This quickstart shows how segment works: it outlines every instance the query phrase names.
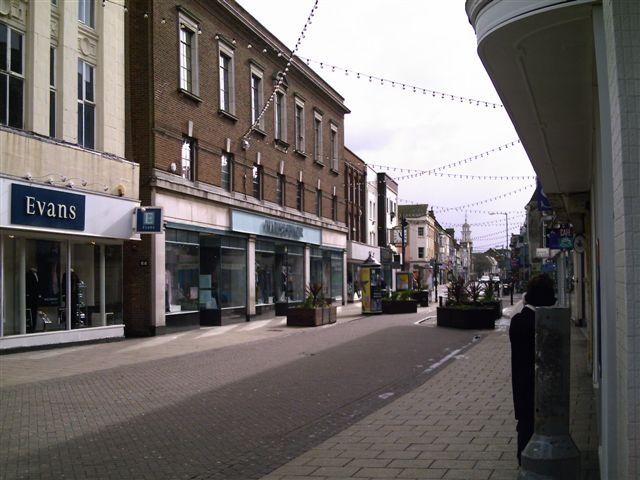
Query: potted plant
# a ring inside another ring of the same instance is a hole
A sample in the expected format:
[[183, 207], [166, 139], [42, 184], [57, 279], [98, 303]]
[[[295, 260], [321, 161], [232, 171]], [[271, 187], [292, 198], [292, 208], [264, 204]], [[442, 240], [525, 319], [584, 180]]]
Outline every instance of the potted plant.
[[407, 290], [403, 290], [401, 291], [394, 291], [389, 293], [387, 297], [382, 299], [382, 314], [388, 314], [413, 313], [417, 313], [417, 301], [411, 298], [411, 291]]
[[305, 289], [305, 301], [300, 305], [294, 307], [290, 306], [287, 311], [287, 326], [318, 326], [337, 322], [337, 307], [329, 305], [322, 291], [323, 287], [321, 283], [311, 283]]
[[[437, 308], [437, 326], [467, 329], [495, 329], [496, 310], [494, 305], [480, 301], [483, 292], [482, 287], [478, 282], [470, 282], [466, 285], [462, 276], [451, 281], [448, 287], [448, 298], [445, 306]], [[485, 287], [483, 300], [487, 298], [486, 288]], [[490, 299], [493, 292], [489, 292]]]

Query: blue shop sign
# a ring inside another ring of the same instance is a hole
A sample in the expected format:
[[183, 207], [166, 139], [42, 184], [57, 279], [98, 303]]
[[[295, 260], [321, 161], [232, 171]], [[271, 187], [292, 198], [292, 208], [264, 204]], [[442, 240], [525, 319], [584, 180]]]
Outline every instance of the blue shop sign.
[[162, 208], [158, 207], [141, 207], [135, 209], [135, 233], [162, 233]]
[[11, 223], [23, 225], [70, 230], [84, 231], [85, 226], [85, 196], [76, 194], [18, 184], [11, 184]]

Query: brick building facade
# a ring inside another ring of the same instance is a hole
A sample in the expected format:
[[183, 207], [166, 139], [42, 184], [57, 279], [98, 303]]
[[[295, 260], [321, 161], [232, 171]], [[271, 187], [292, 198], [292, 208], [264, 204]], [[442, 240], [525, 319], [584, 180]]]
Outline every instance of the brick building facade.
[[166, 231], [125, 248], [125, 262], [132, 270], [128, 280], [127, 324], [129, 334], [155, 334], [166, 326], [213, 324], [248, 320], [283, 303], [301, 301], [308, 282], [322, 282], [327, 296], [340, 303], [345, 297], [345, 272], [347, 236], [344, 195], [343, 118], [348, 111], [341, 96], [299, 59], [288, 62], [290, 50], [233, 1], [154, 2], [141, 0], [130, 2], [127, 31], [129, 53], [128, 72], [129, 133], [126, 153], [140, 165], [141, 203], [162, 207]]

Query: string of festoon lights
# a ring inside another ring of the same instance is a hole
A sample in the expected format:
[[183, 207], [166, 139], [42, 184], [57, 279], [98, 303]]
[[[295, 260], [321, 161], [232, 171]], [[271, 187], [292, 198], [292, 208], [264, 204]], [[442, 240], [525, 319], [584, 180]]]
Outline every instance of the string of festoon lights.
[[[315, 0], [307, 19], [298, 37], [295, 45], [288, 57], [284, 70], [278, 72], [275, 85], [267, 101], [263, 107], [260, 113], [249, 128], [242, 137], [242, 139], [246, 139], [254, 129], [256, 129], [260, 124], [262, 118], [273, 102], [278, 91], [284, 82], [285, 78], [288, 73], [294, 57], [302, 42], [303, 38], [305, 38], [307, 30], [311, 24], [316, 11], [318, 7], [319, 0]], [[278, 52], [277, 56], [281, 57], [285, 54]]]
[[[479, 227], [499, 225], [504, 225], [505, 222], [504, 219], [500, 219], [496, 220], [488, 221], [484, 222], [468, 223], [469, 222], [463, 223], [452, 223], [444, 222], [447, 226], [452, 227], [462, 227], [466, 225], [470, 227]], [[518, 213], [512, 213], [509, 217], [510, 221], [513, 217], [514, 219], [523, 218], [526, 216], [526, 212], [521, 211]], [[505, 211], [500, 213], [506, 213]], [[494, 213], [493, 211], [490, 213]]]
[[427, 170], [412, 169], [401, 167], [397, 167], [382, 165], [370, 164], [374, 167], [382, 169], [390, 172], [407, 173], [407, 175], [402, 175], [394, 178], [396, 181], [404, 179], [418, 177], [423, 175], [446, 176], [453, 178], [460, 178], [485, 180], [489, 179], [494, 180], [502, 180], [506, 179], [511, 180], [523, 179], [526, 180], [536, 178], [533, 176], [489, 176], [445, 173], [439, 173], [443, 170], [467, 164], [479, 159], [484, 158], [520, 143], [519, 139], [498, 146], [478, 154], [444, 165]]
[[419, 93], [443, 100], [456, 101], [460, 103], [467, 103], [472, 105], [496, 108], [503, 108], [502, 104], [457, 95], [439, 91], [433, 90], [415, 85], [381, 77], [371, 74], [355, 71], [351, 69], [304, 57], [299, 58], [309, 65], [314, 64], [319, 65], [320, 69], [328, 68], [333, 72], [344, 72], [345, 76], [352, 76], [357, 79], [367, 79], [372, 83], [379, 83], [383, 86], [386, 85], [392, 88], [398, 87], [404, 90], [408, 90], [413, 93]]
[[489, 203], [497, 200], [503, 198], [508, 197], [535, 187], [535, 185], [531, 184], [497, 196], [488, 199], [454, 207], [433, 206], [434, 211], [445, 212], [455, 210], [455, 211], [464, 210], [468, 207], [473, 206]]

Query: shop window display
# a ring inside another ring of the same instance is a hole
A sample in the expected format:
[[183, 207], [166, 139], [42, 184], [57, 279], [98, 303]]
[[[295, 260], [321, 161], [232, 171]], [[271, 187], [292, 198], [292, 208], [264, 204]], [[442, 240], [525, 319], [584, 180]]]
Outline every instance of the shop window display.
[[[2, 264], [4, 281], [3, 290], [6, 317], [2, 335], [28, 334], [118, 324], [122, 324], [122, 247], [118, 245], [100, 245], [95, 242], [59, 241], [44, 239], [26, 239], [7, 235], [3, 237], [4, 255]], [[102, 298], [102, 285], [105, 293]]]
[[167, 241], [166, 247], [165, 270], [165, 308], [167, 313], [178, 313], [198, 310], [199, 284], [199, 245], [185, 242], [177, 243]]

